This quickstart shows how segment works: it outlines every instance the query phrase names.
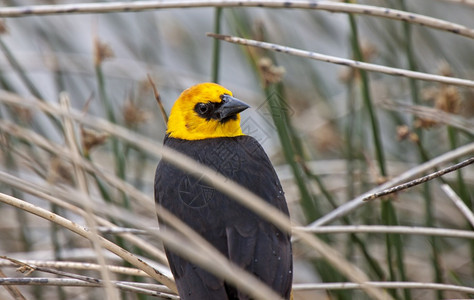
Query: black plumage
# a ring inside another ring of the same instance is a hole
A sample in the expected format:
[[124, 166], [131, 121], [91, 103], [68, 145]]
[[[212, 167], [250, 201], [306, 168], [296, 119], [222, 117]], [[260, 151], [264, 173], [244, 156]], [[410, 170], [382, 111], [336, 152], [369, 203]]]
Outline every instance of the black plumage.
[[[157, 167], [155, 178], [155, 201], [174, 214], [200, 234], [226, 256], [235, 263], [258, 277], [284, 298], [289, 299], [291, 291], [292, 275], [292, 253], [290, 237], [240, 204], [203, 181], [162, 160]], [[251, 136], [239, 136], [194, 140], [185, 140], [166, 137], [163, 144], [194, 159], [242, 185], [287, 215], [289, 214], [282, 187], [272, 165], [260, 144]], [[218, 278], [169, 251], [165, 248], [172, 272], [175, 278], [181, 298], [186, 300], [193, 299], [248, 299], [248, 297]]]

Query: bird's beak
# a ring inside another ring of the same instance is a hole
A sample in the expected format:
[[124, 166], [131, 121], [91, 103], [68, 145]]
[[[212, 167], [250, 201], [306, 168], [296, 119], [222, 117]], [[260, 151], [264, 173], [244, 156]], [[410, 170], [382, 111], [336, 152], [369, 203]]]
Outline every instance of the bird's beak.
[[217, 119], [220, 121], [238, 114], [239, 113], [250, 107], [249, 105], [238, 99], [233, 97], [226, 94], [225, 93], [222, 97], [222, 104], [214, 113]]

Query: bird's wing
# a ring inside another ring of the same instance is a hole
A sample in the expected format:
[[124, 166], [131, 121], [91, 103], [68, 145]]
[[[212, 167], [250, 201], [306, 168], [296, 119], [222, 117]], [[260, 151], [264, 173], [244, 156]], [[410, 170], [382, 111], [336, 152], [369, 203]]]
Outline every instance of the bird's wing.
[[[219, 221], [212, 217], [211, 213], [208, 208], [208, 202], [212, 193], [204, 183], [196, 178], [183, 172], [165, 161], [161, 161], [157, 168], [155, 176], [155, 201], [163, 208], [176, 215], [190, 227], [199, 233], [218, 249], [223, 253], [227, 253], [227, 247], [224, 229], [215, 226]], [[214, 276], [208, 272], [168, 250], [165, 245], [166, 254], [179, 291], [181, 299], [207, 299], [214, 300], [227, 299], [226, 287], [224, 281]], [[163, 222], [160, 221], [160, 230], [167, 230], [168, 226]], [[211, 226], [217, 230], [210, 230]]]
[[[289, 298], [292, 281], [292, 249], [289, 235], [282, 232], [272, 224], [260, 218], [245, 208], [241, 207], [236, 209], [235, 219], [228, 221], [226, 229], [229, 255], [230, 259], [245, 269], [257, 276], [285, 298]], [[241, 167], [233, 179], [287, 215], [289, 215], [287, 206], [280, 182], [268, 157], [259, 143], [251, 137], [245, 136], [238, 139], [242, 146], [240, 151], [235, 150], [240, 157], [244, 157]]]

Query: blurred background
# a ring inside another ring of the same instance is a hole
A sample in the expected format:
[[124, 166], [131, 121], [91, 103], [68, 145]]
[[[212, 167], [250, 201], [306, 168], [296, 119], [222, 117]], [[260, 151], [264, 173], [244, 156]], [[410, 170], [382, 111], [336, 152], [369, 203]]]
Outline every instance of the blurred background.
[[[69, 98], [71, 107], [84, 115], [109, 121], [161, 145], [166, 129], [164, 119], [156, 102], [148, 75], [155, 84], [167, 114], [180, 93], [189, 86], [202, 82], [215, 81], [230, 89], [236, 97], [253, 106], [241, 115], [244, 132], [257, 138], [270, 156], [284, 187], [292, 218], [298, 223], [307, 225], [375, 186], [437, 156], [473, 142], [474, 89], [360, 71], [333, 64], [221, 42], [206, 36], [206, 32], [216, 32], [269, 42], [324, 54], [434, 74], [474, 80], [474, 43], [472, 39], [448, 32], [377, 17], [301, 9], [231, 8], [218, 9], [209, 7], [101, 14], [33, 16], [3, 19], [0, 28], [0, 172], [0, 191], [48, 209], [82, 225], [86, 224], [83, 217], [72, 210], [26, 191], [26, 186], [54, 195], [76, 207], [85, 205], [66, 197], [79, 190], [70, 157], [62, 117], [33, 107], [14, 104], [42, 102], [58, 106], [60, 96]], [[375, 233], [317, 235], [376, 281], [434, 282], [474, 287], [474, 238], [448, 238], [437, 236]], [[87, 124], [75, 122], [75, 138], [84, 159], [95, 167], [86, 171], [88, 192], [93, 199], [94, 213], [121, 227], [133, 228], [137, 218], [144, 227], [158, 227], [154, 211], [102, 177], [104, 173], [131, 185], [153, 201], [153, 177], [160, 153], [151, 154], [141, 145], [116, 137]], [[438, 180], [368, 204], [328, 225], [374, 225], [431, 227], [472, 231], [473, 227], [439, 186], [448, 183], [472, 212], [474, 199], [474, 170], [471, 166]], [[60, 227], [16, 208], [0, 203], [0, 254], [20, 260], [98, 262], [89, 242]], [[432, 0], [407, 1], [401, 0], [384, 1], [366, 0], [357, 3], [409, 11], [474, 28], [474, 6], [468, 2]], [[313, 250], [296, 242], [294, 284], [347, 281]], [[102, 299], [105, 292], [100, 287], [17, 286], [26, 299]], [[391, 296], [397, 299], [471, 298], [474, 293], [426, 289], [390, 289]], [[295, 290], [295, 299], [367, 299], [367, 295], [359, 290]], [[103, 232], [104, 236], [167, 272], [165, 263], [118, 234]], [[1, 1], [1, 7], [74, 3], [66, 1]], [[7, 262], [0, 266], [6, 277], [23, 277]], [[133, 232], [154, 247], [161, 248], [159, 239]], [[121, 274], [119, 280], [155, 282], [148, 278]], [[122, 299], [152, 299], [139, 293], [122, 292]], [[98, 271], [73, 268], [68, 272], [100, 277]], [[127, 266], [120, 258], [106, 253], [109, 264]], [[0, 288], [0, 299], [10, 299], [10, 293]], [[34, 272], [31, 276], [45, 277], [52, 276]]]

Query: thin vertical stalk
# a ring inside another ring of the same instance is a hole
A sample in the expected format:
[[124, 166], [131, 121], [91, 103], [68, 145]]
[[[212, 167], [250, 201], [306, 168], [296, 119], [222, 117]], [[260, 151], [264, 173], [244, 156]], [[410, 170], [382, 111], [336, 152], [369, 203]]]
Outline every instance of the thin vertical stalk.
[[[411, 25], [407, 22], [403, 22], [404, 35], [406, 39], [404, 45], [409, 67], [410, 70], [414, 71], [418, 70], [412, 44], [412, 34]], [[412, 100], [415, 104], [419, 104], [419, 96], [418, 98], [419, 92], [417, 82], [414, 78], [409, 78], [410, 89]], [[400, 0], [401, 5], [403, 10], [407, 10], [404, 0]]]
[[[431, 246], [432, 252], [431, 257], [431, 261], [434, 273], [434, 278], [435, 282], [442, 283], [443, 279], [440, 259], [439, 254], [440, 256], [440, 247], [438, 247], [438, 240], [433, 236], [429, 237], [429, 242]], [[423, 194], [425, 201], [425, 210], [426, 218], [425, 223], [427, 227], [435, 227], [434, 220], [434, 208], [431, 201], [432, 197], [430, 187], [431, 186], [427, 183], [423, 185]], [[437, 290], [436, 294], [438, 299], [445, 299], [444, 294], [442, 290]]]
[[[50, 225], [51, 239], [54, 256], [55, 261], [60, 261], [62, 260], [61, 255], [61, 249], [62, 249], [61, 245], [59, 241], [59, 237], [58, 233], [60, 232], [61, 227], [55, 223], [51, 223]], [[58, 286], [57, 289], [59, 299], [63, 300], [67, 299], [67, 296], [65, 291], [62, 286]], [[55, 204], [50, 204], [50, 208], [52, 212], [56, 214], [61, 215], [61, 213], [59, 207]]]
[[[302, 143], [299, 139], [291, 124], [283, 97], [284, 93], [282, 83], [276, 84], [269, 84], [265, 89], [272, 118], [277, 129], [285, 159], [292, 169], [294, 178], [299, 190], [301, 198], [301, 205], [306, 218], [312, 220], [322, 215], [317, 200], [311, 192], [307, 183], [307, 177], [302, 166], [304, 163], [304, 157], [302, 151]], [[332, 282], [344, 280], [344, 277], [337, 272], [333, 267], [324, 260], [316, 260], [312, 261], [313, 266], [319, 272], [324, 282]], [[330, 293], [341, 300], [350, 299], [350, 292], [346, 291], [334, 291]], [[326, 236], [325, 240], [328, 240]]]
[[[405, 38], [405, 43], [404, 43], [409, 69], [416, 72], [418, 69], [412, 43], [412, 26], [407, 22], [403, 22], [403, 26]], [[432, 254], [431, 260], [434, 273], [434, 277], [435, 282], [443, 283], [443, 279], [437, 244], [437, 240], [436, 237], [429, 237]], [[434, 226], [433, 215], [434, 206], [433, 206], [430, 188], [430, 184], [426, 183], [423, 188], [423, 196], [425, 204], [425, 224], [430, 227]], [[410, 89], [412, 101], [415, 104], [419, 104], [419, 92], [417, 82], [413, 78], [409, 78]], [[427, 155], [422, 143], [420, 142], [417, 146], [420, 152], [420, 161], [423, 162], [427, 160]], [[405, 0], [399, 0], [402, 10], [408, 11]], [[444, 298], [442, 290], [437, 290], [437, 298], [440, 299]], [[417, 129], [416, 133], [421, 141], [423, 137], [421, 129]], [[405, 293], [407, 293], [408, 289], [405, 289]]]
[[[113, 123], [116, 123], [116, 119], [114, 114], [113, 107], [110, 101], [106, 91], [106, 85], [101, 65], [99, 62], [95, 67], [100, 97], [105, 110], [106, 110], [108, 120]], [[117, 138], [112, 136], [111, 138], [112, 148], [113, 156], [114, 154], [116, 173], [117, 177], [125, 180], [125, 158], [122, 151], [121, 151], [119, 142]], [[129, 200], [126, 194], [122, 193], [122, 203], [125, 208], [129, 208], [130, 206]]]
[[[220, 40], [214, 38], [213, 43], [213, 48], [212, 69], [212, 81], [218, 84], [219, 80], [219, 76], [220, 54]], [[217, 7], [216, 9], [215, 7], [214, 26], [214, 32], [219, 33], [221, 32], [222, 7]]]
[[[373, 141], [375, 146], [376, 156], [381, 176], [387, 176], [381, 135], [377, 116], [373, 104], [372, 98], [370, 93], [369, 80], [367, 73], [363, 70], [358, 70], [360, 74], [361, 78], [361, 88], [362, 98], [364, 102], [365, 107], [369, 115], [371, 128], [373, 137]], [[352, 48], [354, 53], [355, 59], [359, 61], [364, 61], [361, 49], [359, 43], [358, 31], [357, 26], [354, 15], [349, 14], [349, 19], [351, 30], [351, 40]]]
[[[431, 258], [434, 275], [434, 281], [440, 283], [444, 282], [442, 273], [441, 264], [442, 266], [440, 255], [441, 248], [438, 245], [438, 241], [436, 237], [432, 236], [428, 238], [431, 248], [432, 254]], [[435, 227], [434, 216], [434, 208], [429, 181], [423, 185], [423, 196], [425, 207], [425, 223], [427, 227]], [[420, 141], [416, 143], [420, 157], [420, 161], [424, 162], [429, 160], [429, 157], [421, 142], [421, 136], [420, 137]], [[437, 290], [437, 299], [444, 299], [444, 294], [442, 290]], [[438, 178], [442, 181], [445, 180], [442, 178]], [[422, 135], [420, 130], [418, 134]]]
[[[456, 178], [460, 197], [468, 208], [473, 208], [473, 203], [469, 194], [468, 189], [465, 183], [461, 169], [456, 172]], [[455, 149], [458, 145], [457, 134], [457, 130], [448, 125], [447, 129], [450, 142], [451, 149]], [[470, 241], [470, 247], [471, 257], [474, 257], [474, 241]], [[467, 227], [474, 231], [474, 227], [467, 221]], [[472, 270], [472, 274], [474, 277], [474, 267]], [[454, 163], [458, 163], [455, 160]]]
[[[108, 189], [107, 188], [107, 187], [97, 175], [97, 174], [91, 172], [90, 174], [93, 178], [101, 195], [102, 199], [107, 202], [112, 202], [112, 198]], [[92, 160], [89, 152], [85, 153], [84, 154], [84, 158], [90, 162], [92, 162]]]
[[354, 146], [354, 138], [355, 124], [356, 116], [355, 118], [354, 100], [355, 100], [352, 94], [353, 81], [349, 80], [347, 83], [347, 97], [348, 121], [345, 132], [346, 134], [345, 138], [346, 142], [346, 165], [347, 175], [346, 179], [347, 185], [347, 195], [348, 199], [353, 199], [355, 196], [355, 185], [354, 183], [355, 179], [354, 175], [355, 163], [355, 157], [354, 153], [356, 150]]
[[[392, 237], [389, 233], [385, 235], [386, 251], [386, 259], [388, 267], [390, 279], [392, 282], [397, 280], [394, 268], [393, 261], [393, 246]], [[381, 208], [381, 216], [383, 225], [387, 225], [387, 226], [391, 225], [389, 209], [390, 203], [386, 204], [387, 200], [382, 203]], [[389, 291], [390, 295], [395, 299], [399, 299], [395, 289]]]
[[[406, 275], [404, 262], [403, 241], [401, 235], [397, 234], [392, 235], [393, 244], [395, 244], [396, 262], [397, 267], [399, 271], [400, 277], [402, 281], [409, 281]], [[390, 200], [387, 203], [389, 207], [388, 212], [390, 215], [390, 224], [396, 226], [400, 225], [399, 224], [396, 214], [396, 212]], [[409, 289], [403, 289], [404, 297], [406, 299], [411, 299], [411, 294]]]
[[[95, 66], [96, 74], [98, 85], [100, 98], [105, 110], [106, 110], [108, 120], [113, 123], [116, 123], [116, 120], [112, 105], [107, 94], [105, 80], [100, 61]], [[110, 137], [112, 145], [112, 151], [115, 161], [115, 168], [116, 176], [122, 180], [126, 180], [125, 171], [125, 155], [117, 137], [113, 136]], [[128, 196], [124, 192], [120, 191], [122, 198], [122, 206], [127, 209], [130, 209], [130, 202]], [[126, 247], [124, 239], [119, 236], [115, 236], [116, 244], [125, 249]], [[98, 180], [96, 180], [102, 195], [106, 194], [105, 186]], [[124, 262], [124, 266], [128, 267], [130, 266], [130, 262]], [[123, 298], [123, 292], [121, 292]]]
[[[472, 208], [473, 204], [471, 198], [469, 197], [469, 193], [464, 179], [462, 174], [462, 170], [460, 168], [457, 172], [456, 170], [457, 176], [456, 180], [457, 179], [459, 194], [460, 197], [468, 207]], [[458, 142], [457, 133], [456, 129], [448, 125], [447, 129], [450, 142], [451, 149], [454, 149], [458, 147]], [[457, 163], [458, 161], [456, 160], [452, 163]]]
[[[354, 104], [355, 100], [352, 94], [354, 80], [349, 79], [346, 85], [347, 95], [347, 101], [348, 119], [345, 132], [346, 148], [346, 163], [347, 175], [346, 179], [347, 185], [347, 198], [352, 200], [355, 196], [355, 178], [354, 174], [355, 168], [355, 152], [359, 151], [354, 144], [354, 137], [359, 135], [354, 134], [356, 127], [356, 123], [355, 108]], [[378, 278], [385, 281], [386, 276], [383, 270], [375, 259], [373, 259], [369, 251], [367, 250], [365, 241], [358, 237], [354, 233], [351, 237], [351, 241], [357, 244], [369, 266]], [[345, 224], [352, 224], [347, 217], [343, 217], [342, 220]], [[337, 208], [334, 204], [333, 208]]]
[[[381, 176], [387, 176], [383, 146], [377, 116], [375, 111], [370, 93], [368, 74], [364, 70], [359, 70], [361, 79], [361, 89], [363, 101], [369, 115], [374, 144], [375, 146], [376, 156]], [[397, 265], [401, 278], [405, 278], [406, 276], [404, 270], [403, 263], [404, 259], [403, 244], [399, 235], [394, 235], [386, 234], [387, 260], [391, 281], [396, 280], [395, 270], [392, 259], [392, 247], [395, 247], [395, 252]], [[355, 16], [348, 14], [351, 31], [351, 40], [353, 52], [356, 60], [360, 61], [364, 60], [359, 42], [358, 31]], [[382, 202], [382, 218], [386, 225], [397, 225], [398, 223], [395, 210], [390, 200]], [[408, 290], [405, 290], [405, 298], [410, 300], [410, 294]], [[397, 297], [396, 292], [392, 293], [395, 299]]]
[[307, 220], [315, 220], [320, 214], [317, 209], [316, 205], [304, 179], [304, 175], [295, 158], [297, 157], [291, 140], [286, 116], [285, 109], [282, 105], [281, 101], [283, 101], [273, 85], [269, 85], [265, 90], [266, 97], [269, 102], [268, 108], [269, 107], [273, 121], [276, 127], [280, 140], [284, 156], [292, 171], [301, 196], [301, 204]]

